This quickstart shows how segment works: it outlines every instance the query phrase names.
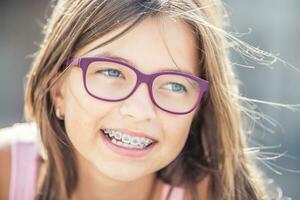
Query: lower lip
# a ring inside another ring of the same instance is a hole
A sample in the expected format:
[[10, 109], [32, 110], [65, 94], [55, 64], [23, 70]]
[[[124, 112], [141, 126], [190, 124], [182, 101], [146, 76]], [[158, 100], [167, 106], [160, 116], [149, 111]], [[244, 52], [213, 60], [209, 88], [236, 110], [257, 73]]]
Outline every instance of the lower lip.
[[104, 135], [104, 134], [100, 129], [100, 134], [103, 140], [102, 140], [107, 146], [109, 148], [116, 153], [127, 156], [132, 157], [141, 157], [145, 156], [151, 152], [156, 145], [156, 143], [152, 144], [144, 149], [129, 149], [124, 147], [118, 146], [112, 143], [108, 137]]

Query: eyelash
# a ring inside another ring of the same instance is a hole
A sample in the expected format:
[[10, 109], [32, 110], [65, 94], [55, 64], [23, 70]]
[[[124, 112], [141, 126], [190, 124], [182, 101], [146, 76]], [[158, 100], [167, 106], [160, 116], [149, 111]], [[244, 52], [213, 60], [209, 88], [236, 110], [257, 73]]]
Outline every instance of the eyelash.
[[[105, 70], [100, 70], [95, 73], [102, 73], [103, 75], [104, 72], [108, 72], [108, 73], [105, 73], [105, 76], [109, 76], [109, 72], [109, 71], [116, 71], [120, 74], [122, 74], [119, 70], [111, 69], [103, 69]], [[182, 88], [183, 92], [187, 92], [187, 91], [186, 87], [181, 84], [173, 82], [171, 82], [166, 85], [172, 84], [176, 84], [180, 86]], [[123, 74], [122, 77], [124, 77]], [[181, 90], [180, 92], [182, 92]]]
[[[107, 72], [110, 73], [107, 71], [117, 71], [121, 74], [122, 74], [119, 70], [111, 69], [103, 69], [105, 70], [100, 70], [95, 73], [100, 73]], [[108, 76], [108, 74], [105, 74], [105, 76]], [[123, 74], [122, 76], [124, 77]]]
[[[166, 85], [174, 84], [178, 85], [182, 88], [183, 92], [187, 92], [186, 87], [178, 83], [171, 82]], [[182, 92], [181, 90], [180, 92]]]

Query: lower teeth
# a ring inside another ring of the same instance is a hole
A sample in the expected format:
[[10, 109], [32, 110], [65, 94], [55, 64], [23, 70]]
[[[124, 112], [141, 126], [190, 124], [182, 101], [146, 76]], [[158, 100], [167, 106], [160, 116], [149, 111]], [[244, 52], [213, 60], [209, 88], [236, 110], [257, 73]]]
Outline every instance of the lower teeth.
[[111, 142], [119, 146], [128, 148], [132, 149], [137, 148], [137, 149], [141, 149], [143, 148], [135, 145], [133, 145], [124, 143], [120, 141], [118, 141], [114, 139], [112, 139]]
[[119, 146], [131, 149], [143, 149], [147, 147], [141, 145], [139, 146], [140, 145], [135, 145], [124, 143], [120, 141], [117, 141], [114, 137], [113, 139], [108, 136], [109, 135], [104, 134], [112, 143], [118, 146]]

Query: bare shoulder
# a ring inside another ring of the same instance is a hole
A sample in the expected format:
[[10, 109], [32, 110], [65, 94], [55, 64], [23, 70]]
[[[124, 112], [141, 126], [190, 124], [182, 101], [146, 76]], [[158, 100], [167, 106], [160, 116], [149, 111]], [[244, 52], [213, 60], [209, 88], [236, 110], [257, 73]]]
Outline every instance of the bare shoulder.
[[[197, 189], [199, 196], [201, 200], [210, 200], [209, 195], [208, 197], [209, 188], [210, 176], [208, 175], [201, 180], [203, 181], [200, 181], [197, 185]], [[191, 194], [186, 194], [184, 198], [184, 200], [190, 200], [192, 199], [190, 195]]]
[[11, 152], [11, 147], [14, 142], [21, 141], [36, 141], [38, 140], [38, 136], [35, 125], [32, 123], [17, 123], [19, 124], [14, 124], [13, 126], [2, 128], [0, 130], [0, 161], [1, 165], [0, 170], [0, 199], [8, 199], [9, 197], [10, 176], [11, 174], [11, 163], [12, 159]]
[[11, 172], [11, 156], [10, 145], [8, 145], [0, 147], [0, 161], [1, 165], [0, 170], [0, 199], [8, 199], [9, 195], [10, 176]]
[[0, 129], [0, 149], [13, 143], [17, 141], [30, 142], [37, 142], [39, 139], [39, 135], [36, 123], [32, 123], [16, 123], [9, 127], [1, 128]]

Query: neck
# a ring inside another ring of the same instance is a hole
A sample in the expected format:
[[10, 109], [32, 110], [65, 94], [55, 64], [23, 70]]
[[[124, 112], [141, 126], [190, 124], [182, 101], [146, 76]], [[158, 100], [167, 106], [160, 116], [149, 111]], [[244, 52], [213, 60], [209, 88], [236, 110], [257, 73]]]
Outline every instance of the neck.
[[78, 183], [76, 188], [72, 195], [71, 200], [88, 199], [93, 200], [95, 199], [100, 200], [104, 200], [108, 199], [113, 200], [123, 200], [128, 199], [147, 200], [158, 199], [157, 196], [159, 195], [158, 188], [158, 182], [155, 174], [147, 175], [137, 180], [131, 181], [123, 181], [113, 180], [109, 178], [104, 176], [93, 166], [87, 161], [82, 162], [78, 161]]

